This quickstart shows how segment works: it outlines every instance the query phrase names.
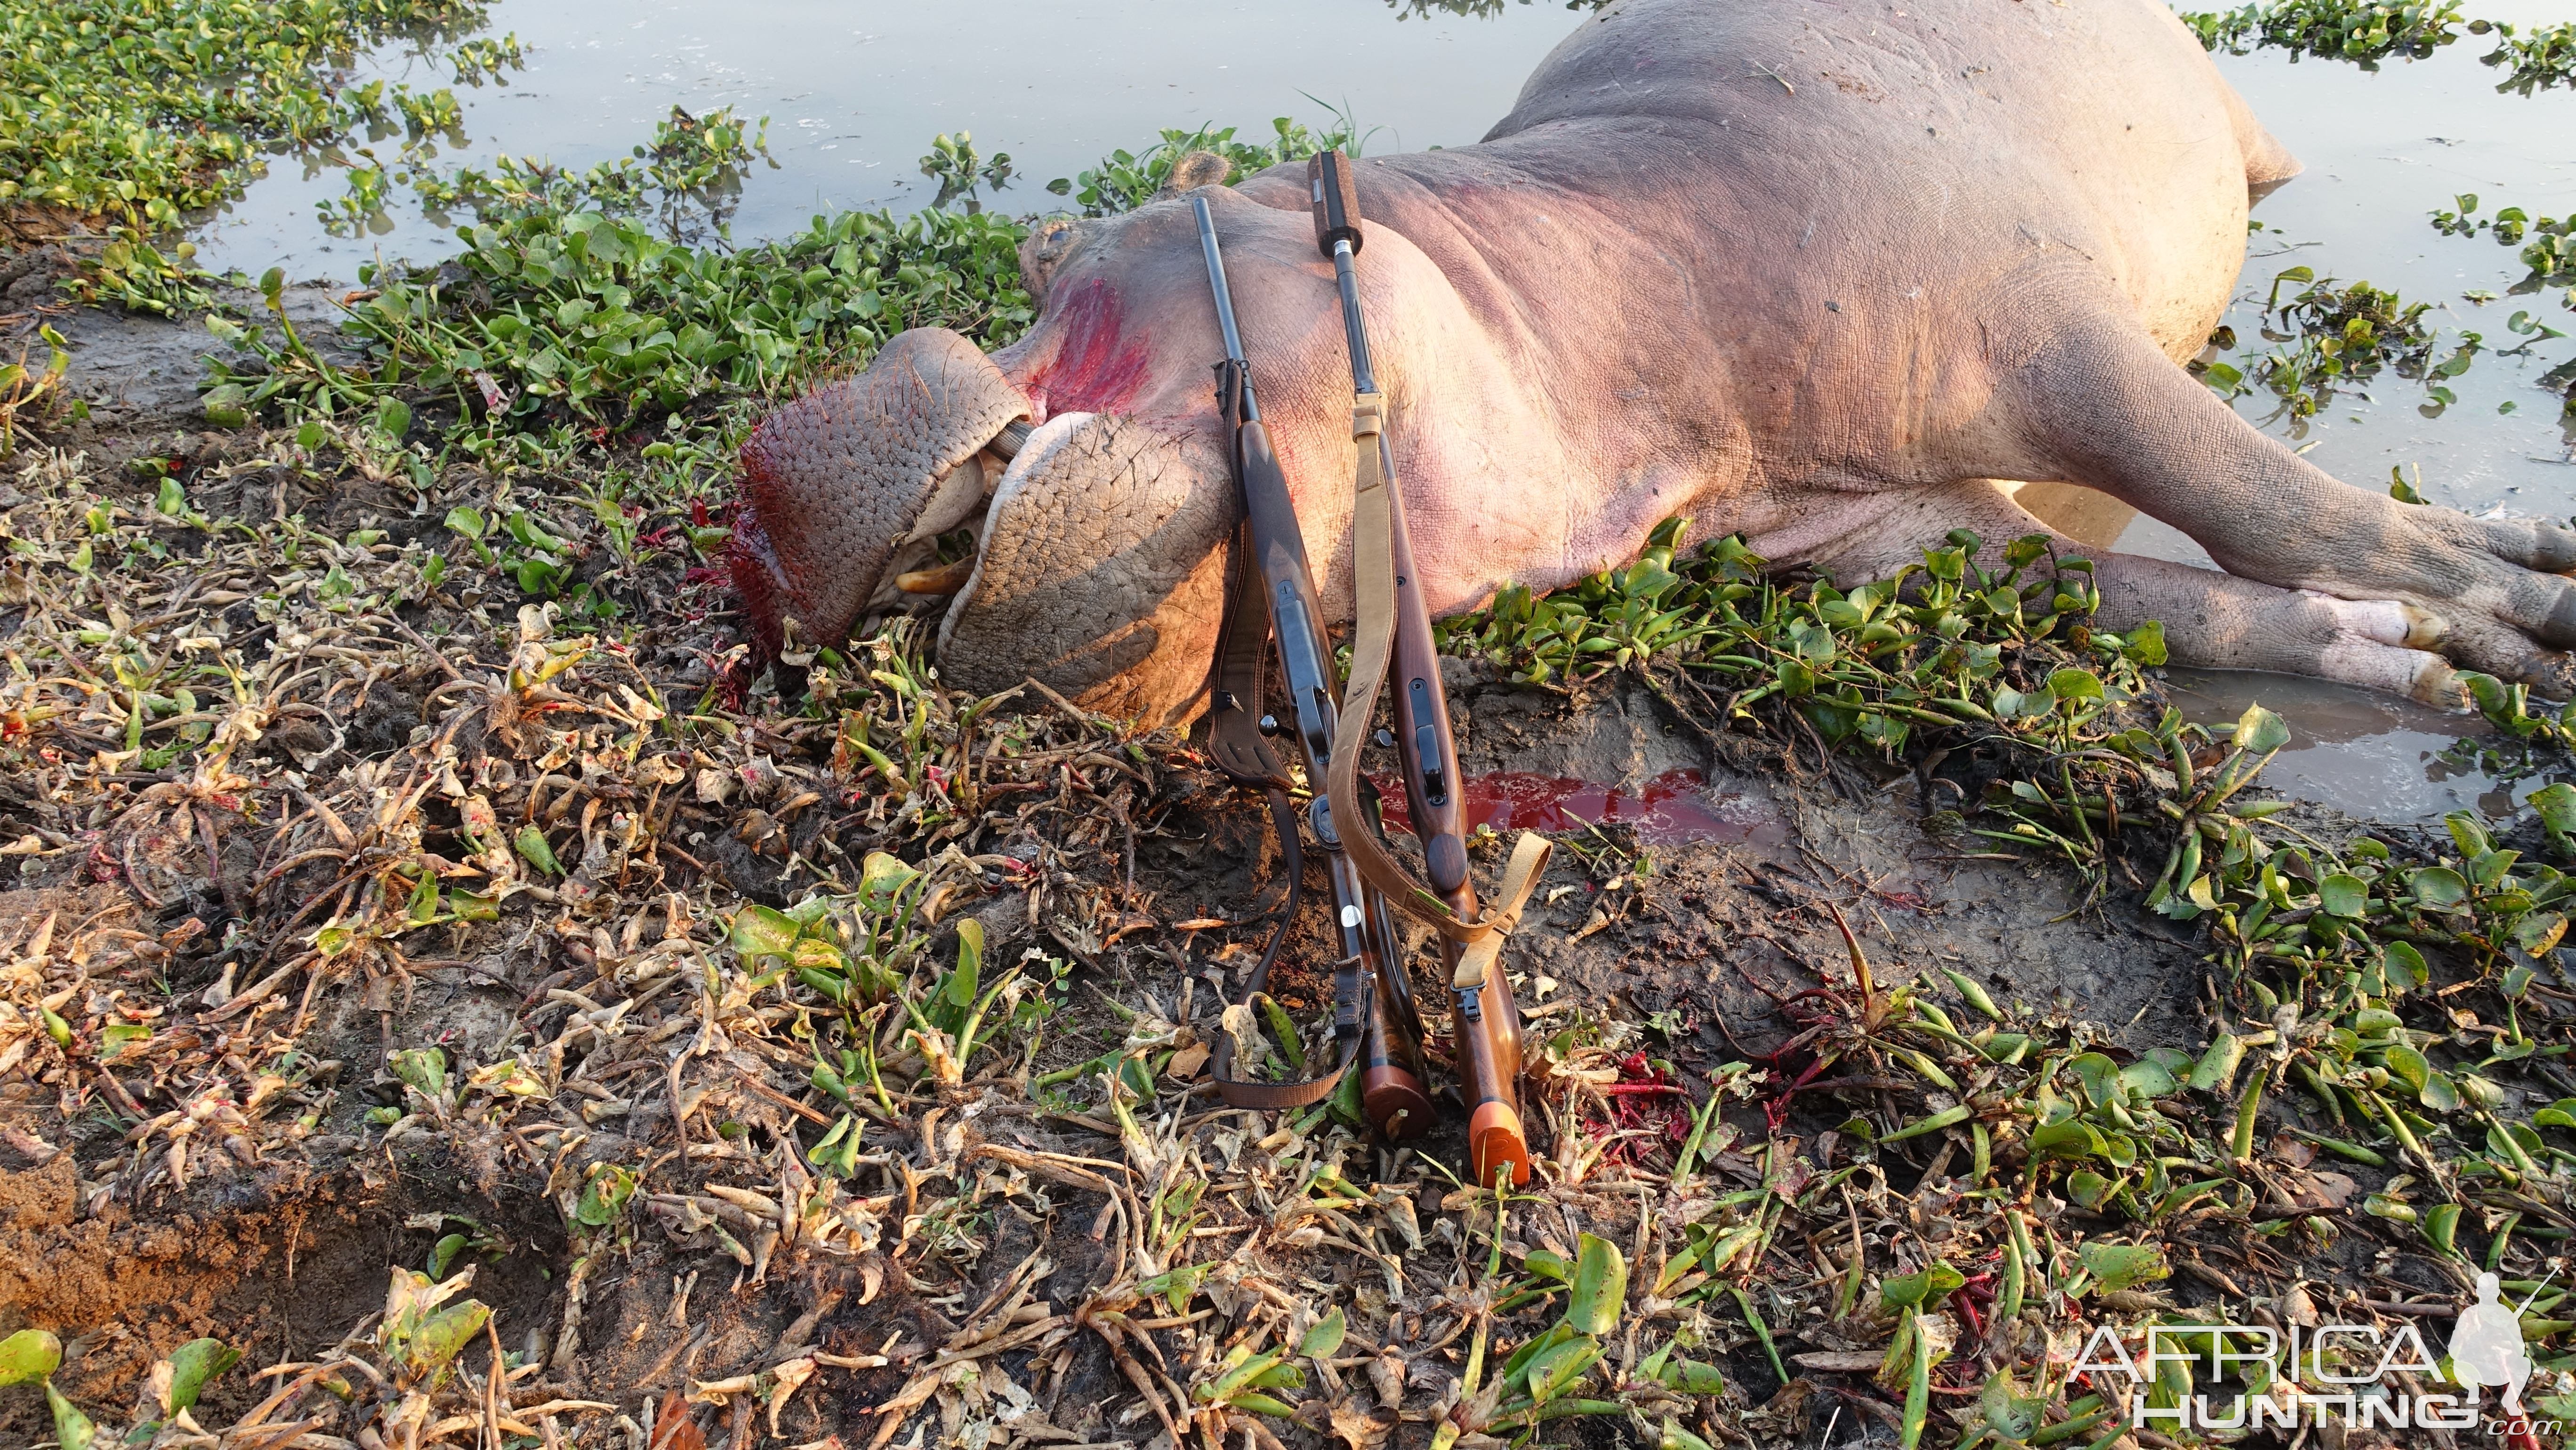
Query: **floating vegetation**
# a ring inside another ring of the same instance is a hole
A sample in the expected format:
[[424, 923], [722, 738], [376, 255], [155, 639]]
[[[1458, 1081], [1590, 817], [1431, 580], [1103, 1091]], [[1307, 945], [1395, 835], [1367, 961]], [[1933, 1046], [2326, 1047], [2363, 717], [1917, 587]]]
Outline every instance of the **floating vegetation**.
[[[209, 299], [190, 243], [169, 241], [187, 217], [230, 198], [262, 170], [271, 149], [312, 150], [386, 117], [389, 102], [433, 124], [456, 112], [451, 93], [388, 93], [381, 82], [343, 88], [333, 74], [360, 50], [396, 34], [448, 34], [479, 24], [484, 7], [476, 0], [174, 0], [142, 7], [102, 0], [64, 0], [11, 7], [0, 18], [0, 212], [21, 236], [54, 237], [83, 222], [105, 238], [85, 255], [84, 297], [162, 313], [204, 306]], [[515, 43], [488, 43], [469, 60], [479, 73], [515, 59]]]
[[2262, 47], [2285, 49], [2302, 54], [2357, 61], [2368, 68], [2391, 56], [2420, 59], [2457, 40], [2461, 33], [2497, 36], [2496, 48], [2480, 59], [2487, 66], [2509, 68], [2496, 90], [2526, 95], [2553, 86], [2576, 83], [2576, 21], [2533, 27], [2527, 34], [2511, 23], [2465, 18], [2456, 0], [2416, 0], [2412, 3], [2391, 3], [2387, 0], [2275, 0], [2230, 11], [2184, 12], [2180, 17], [2209, 49], [2245, 54]]
[[1337, 114], [1333, 123], [1319, 134], [1287, 117], [1273, 118], [1273, 138], [1267, 143], [1236, 141], [1236, 128], [1204, 124], [1192, 132], [1167, 127], [1157, 142], [1137, 154], [1120, 149], [1072, 178], [1055, 178], [1045, 188], [1056, 196], [1069, 196], [1091, 217], [1128, 211], [1150, 199], [1169, 181], [1172, 169], [1184, 156], [1204, 152], [1223, 157], [1228, 165], [1222, 183], [1231, 184], [1254, 172], [1336, 147], [1358, 155], [1366, 138], [1349, 116]]
[[[2550, 287], [2560, 287], [2560, 308], [2576, 312], [2576, 212], [2565, 218], [2535, 217], [2518, 206], [2503, 207], [2488, 217], [2479, 215], [2480, 197], [2473, 192], [2456, 196], [2457, 211], [2437, 210], [2431, 216], [2433, 226], [2446, 234], [2469, 239], [2485, 232], [2500, 246], [2515, 247], [2529, 274], [2511, 289], [2515, 294], [2537, 294]], [[2516, 309], [2505, 322], [2508, 331], [2525, 341], [2498, 355], [2530, 356], [2533, 346], [2566, 337], [2569, 329], [2555, 325], [2527, 309]], [[2576, 356], [2561, 361], [2540, 376], [2539, 385], [2562, 394], [2568, 410], [2576, 413]]]
[[2288, 49], [2302, 54], [2351, 60], [2370, 66], [2390, 57], [2422, 58], [2457, 39], [2464, 16], [2455, 0], [2273, 0], [2232, 11], [2186, 12], [2180, 17], [2199, 37], [2206, 48], [2244, 54], [2257, 47]]
[[2297, 265], [2276, 275], [2262, 314], [2262, 336], [2276, 347], [2229, 362], [2216, 355], [2239, 346], [2234, 328], [2222, 326], [2212, 334], [2209, 351], [2190, 365], [2195, 375], [2226, 398], [2236, 398], [2264, 386], [2280, 399], [2279, 417], [2309, 418], [2328, 405], [2340, 389], [2365, 387], [2384, 370], [2425, 383], [2428, 413], [2457, 402], [2448, 381], [2467, 371], [2484, 345], [2482, 334], [2463, 330], [2445, 353], [2439, 330], [2422, 322], [2431, 304], [2411, 302], [2365, 281], [2344, 285]]
[[970, 213], [982, 211], [982, 202], [977, 192], [987, 190], [997, 193], [1007, 186], [1015, 173], [1008, 153], [996, 153], [987, 160], [974, 148], [971, 133], [962, 130], [953, 138], [943, 133], [935, 138], [931, 151], [922, 157], [919, 164], [922, 174], [939, 182], [939, 190], [931, 205], [936, 209], [946, 209], [953, 202], [962, 203], [962, 209]]
[[2480, 59], [2489, 66], [2511, 67], [2507, 77], [2496, 89], [2528, 96], [2538, 89], [2576, 83], [2576, 21], [2536, 27], [2524, 35], [2512, 23], [2472, 21], [2467, 28], [2472, 33], [2484, 34], [2492, 30], [2498, 37], [2497, 49]]

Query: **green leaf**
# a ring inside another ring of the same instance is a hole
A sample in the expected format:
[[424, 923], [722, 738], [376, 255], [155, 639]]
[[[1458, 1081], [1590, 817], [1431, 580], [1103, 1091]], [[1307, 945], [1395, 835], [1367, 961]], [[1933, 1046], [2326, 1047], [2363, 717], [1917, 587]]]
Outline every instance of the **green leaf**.
[[2077, 1055], [2066, 1064], [2067, 1070], [2077, 1077], [2090, 1104], [2099, 1107], [2122, 1099], [2125, 1095], [2118, 1089], [2119, 1067], [2103, 1054], [2089, 1052]]
[[2551, 784], [2533, 793], [2528, 801], [2547, 829], [2560, 836], [2576, 834], [2576, 786], [2563, 781]]
[[2428, 1109], [2441, 1113], [2457, 1111], [2461, 1102], [2458, 1090], [2447, 1075], [2437, 1070], [2428, 1072], [2426, 1080], [2418, 1093], [2418, 1100]]
[[[856, 1168], [856, 1156], [862, 1143], [863, 1125], [855, 1115], [844, 1113], [840, 1120], [806, 1155], [807, 1161], [831, 1176], [846, 1179], [854, 1175]], [[826, 1070], [818, 1063], [818, 1073]]]
[[549, 875], [560, 876], [564, 873], [542, 829], [532, 823], [521, 827], [514, 840], [514, 848], [529, 864]]
[[2127, 632], [2122, 653], [2133, 663], [2149, 667], [2157, 667], [2168, 663], [2168, 650], [2161, 621], [2151, 620]]
[[1881, 1284], [1881, 1299], [1891, 1309], [1930, 1309], [1951, 1293], [1964, 1285], [1966, 1276], [1945, 1261], [1936, 1261], [1920, 1271], [1887, 1279]]
[[2078, 1253], [2101, 1289], [2107, 1292], [2116, 1292], [2146, 1281], [2166, 1279], [2171, 1272], [2161, 1245], [2124, 1245], [2094, 1241], [2082, 1244]]
[[1615, 1327], [1623, 1310], [1627, 1287], [1627, 1270], [1619, 1247], [1604, 1238], [1586, 1232], [1579, 1240], [1577, 1262], [1564, 1321], [1579, 1334], [1608, 1335]]
[[2035, 1130], [2029, 1141], [2030, 1156], [2035, 1160], [2056, 1158], [2077, 1159], [2103, 1154], [2107, 1146], [2100, 1132], [2080, 1118], [2068, 1118]]
[[2257, 704], [2250, 704], [2241, 716], [2232, 739], [2233, 744], [2257, 756], [2267, 755], [2285, 746], [2291, 738], [2289, 729], [2280, 716]]
[[1137, 1285], [1137, 1292], [1142, 1295], [1162, 1297], [1171, 1312], [1176, 1315], [1183, 1313], [1189, 1300], [1196, 1294], [1200, 1284], [1215, 1266], [1212, 1261], [1173, 1269]]
[[1279, 1418], [1292, 1418], [1296, 1412], [1293, 1407], [1273, 1397], [1255, 1392], [1248, 1392], [1231, 1396], [1227, 1403], [1233, 1407]]
[[872, 911], [889, 912], [895, 910], [901, 894], [920, 878], [920, 872], [889, 853], [878, 851], [868, 853], [863, 861], [859, 892], [862, 904]]
[[427, 1273], [434, 1279], [442, 1279], [447, 1276], [456, 1258], [471, 1242], [463, 1233], [450, 1233], [443, 1236], [433, 1247], [428, 1263]]
[[394, 1052], [388, 1061], [389, 1068], [397, 1079], [433, 1101], [440, 1098], [445, 1089], [448, 1070], [448, 1058], [442, 1049], [434, 1045]]
[[200, 1338], [181, 1345], [168, 1356], [172, 1371], [169, 1407], [173, 1413], [193, 1407], [198, 1402], [205, 1385], [240, 1362], [242, 1353], [213, 1338]]
[[2049, 691], [2060, 701], [2097, 700], [2104, 698], [2104, 689], [2101, 679], [2090, 670], [2069, 668], [2055, 671], [2049, 678]]
[[1526, 1368], [1526, 1383], [1533, 1402], [1545, 1404], [1574, 1385], [1601, 1356], [1601, 1344], [1591, 1334], [1582, 1334], [1533, 1356]]
[[0, 1385], [43, 1382], [61, 1365], [62, 1353], [60, 1341], [52, 1333], [37, 1329], [23, 1329], [0, 1341]]
[[2429, 982], [2429, 966], [2419, 950], [2409, 942], [2391, 941], [2381, 946], [2384, 974], [2392, 987], [2420, 988]]
[[1573, 1271], [1561, 1255], [1545, 1249], [1532, 1249], [1523, 1258], [1523, 1268], [1532, 1274], [1562, 1282], [1569, 1280]]
[[2046, 1410], [2046, 1400], [2025, 1395], [2008, 1370], [1989, 1377], [1981, 1394], [1980, 1407], [1985, 1423], [2006, 1441], [2025, 1442], [2040, 1427]]
[[126, 1057], [140, 1055], [140, 1050], [151, 1040], [152, 1032], [148, 1025], [132, 1023], [111, 1023], [102, 1028], [100, 1059], [103, 1063], [114, 1062]]
[[55, 1437], [59, 1450], [95, 1450], [96, 1440], [95, 1426], [84, 1413], [52, 1386], [49, 1379], [43, 1387], [54, 1423]]
[[2456, 1234], [2463, 1207], [2455, 1203], [2444, 1203], [2434, 1206], [2425, 1212], [2421, 1227], [2425, 1239], [2446, 1256], [2457, 1256]]
[[479, 1301], [467, 1300], [430, 1312], [418, 1320], [408, 1337], [404, 1359], [409, 1378], [421, 1378], [439, 1371], [465, 1349], [491, 1316], [491, 1310]]
[[800, 924], [783, 913], [765, 906], [751, 904], [744, 907], [737, 913], [730, 924], [729, 941], [736, 951], [747, 958], [767, 956], [786, 956], [794, 949], [803, 930]]
[[2555, 948], [2566, 934], [2568, 923], [2564, 914], [2554, 911], [2544, 911], [2525, 916], [2514, 927], [2514, 944], [2527, 954], [2537, 957]]
[[2188, 1077], [2188, 1083], [2195, 1090], [2207, 1092], [2226, 1092], [2241, 1061], [2244, 1049], [2243, 1039], [2222, 1030], [2204, 1052]]
[[2319, 883], [2320, 909], [2328, 914], [2348, 919], [2359, 919], [2366, 913], [2369, 887], [2360, 878], [2344, 873], [2334, 873], [2326, 876]]
[[1297, 1352], [1302, 1357], [1329, 1357], [1340, 1349], [1346, 1334], [1346, 1321], [1342, 1310], [1338, 1306], [1310, 1328], [1300, 1340]]
[[1723, 1373], [1717, 1366], [1692, 1359], [1676, 1358], [1668, 1363], [1657, 1378], [1668, 1387], [1682, 1394], [1696, 1397], [1724, 1394], [1726, 1386]]
[[1888, 1134], [1885, 1138], [1879, 1140], [1882, 1144], [1891, 1143], [1923, 1134], [1942, 1130], [1967, 1120], [1973, 1113], [1973, 1109], [1964, 1103], [1937, 1112]]
[[2409, 889], [2420, 905], [2432, 910], [2449, 911], [2457, 909], [2468, 898], [2468, 883], [2457, 871], [2443, 867], [2418, 868], [2408, 874]]
[[237, 384], [226, 383], [209, 390], [201, 400], [201, 409], [208, 424], [215, 428], [232, 430], [247, 427], [251, 419], [244, 389]]
[[396, 398], [386, 398], [379, 407], [376, 425], [390, 438], [400, 440], [408, 434], [412, 421], [412, 411], [408, 405]]
[[636, 1190], [637, 1180], [630, 1170], [615, 1164], [599, 1164], [594, 1167], [576, 1206], [575, 1217], [580, 1224], [590, 1227], [603, 1227], [617, 1220]]
[[2133, 1099], [2151, 1100], [2169, 1095], [2179, 1090], [2181, 1085], [2167, 1066], [2154, 1060], [2142, 1060], [2122, 1068], [2119, 1074], [2119, 1080], [2126, 1094]]
[[2426, 1058], [2411, 1046], [2400, 1043], [2388, 1047], [2384, 1054], [2384, 1062], [2390, 1073], [2406, 1083], [2409, 1088], [2420, 1094], [2427, 1084], [2432, 1071]]

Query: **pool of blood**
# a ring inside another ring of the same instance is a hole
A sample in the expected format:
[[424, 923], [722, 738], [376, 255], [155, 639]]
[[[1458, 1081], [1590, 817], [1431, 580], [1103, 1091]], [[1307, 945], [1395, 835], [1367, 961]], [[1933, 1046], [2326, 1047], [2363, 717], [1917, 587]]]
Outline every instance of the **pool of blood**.
[[[1509, 770], [1469, 777], [1464, 781], [1465, 825], [1468, 831], [1487, 824], [1500, 834], [1526, 829], [1553, 835], [1581, 832], [1586, 825], [1626, 825], [1644, 846], [1672, 846], [1701, 841], [1746, 842], [1777, 830], [1778, 818], [1771, 808], [1738, 793], [1711, 793], [1700, 770], [1682, 769], [1663, 773], [1635, 787], [1611, 786], [1575, 778]], [[1390, 776], [1374, 777], [1382, 796], [1388, 826], [1410, 832], [1409, 810], [1399, 781]]]

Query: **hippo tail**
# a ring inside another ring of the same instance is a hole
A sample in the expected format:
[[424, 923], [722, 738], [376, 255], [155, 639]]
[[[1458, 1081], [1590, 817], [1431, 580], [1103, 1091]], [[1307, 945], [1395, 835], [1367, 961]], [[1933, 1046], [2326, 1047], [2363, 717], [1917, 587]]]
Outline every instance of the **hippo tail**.
[[2221, 81], [2228, 111], [2244, 164], [2249, 195], [2257, 200], [2304, 170], [2301, 163], [2255, 119], [2250, 109], [2233, 88]]

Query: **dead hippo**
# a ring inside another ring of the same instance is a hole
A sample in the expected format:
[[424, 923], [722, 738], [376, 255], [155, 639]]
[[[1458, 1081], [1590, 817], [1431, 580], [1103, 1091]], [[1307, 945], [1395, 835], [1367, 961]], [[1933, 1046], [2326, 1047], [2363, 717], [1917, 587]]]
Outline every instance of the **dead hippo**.
[[[1688, 514], [1697, 538], [1739, 532], [1766, 558], [1878, 578], [1963, 526], [1997, 547], [2052, 520], [2099, 562], [2106, 628], [2160, 618], [2181, 661], [2316, 675], [2443, 701], [2459, 693], [2449, 660], [2566, 695], [2576, 626], [2576, 533], [2528, 522], [2482, 521], [2343, 484], [2246, 423], [2177, 364], [2203, 346], [2239, 275], [2250, 198], [2298, 169], [2157, 0], [1625, 1], [1580, 22], [1479, 145], [1361, 161], [1357, 183], [1372, 227], [1360, 270], [1406, 501], [1434, 610], [1466, 612], [1509, 581], [1550, 589], [1632, 556], [1661, 519]], [[957, 334], [917, 330], [890, 341], [867, 372], [778, 410], [748, 442], [735, 570], [764, 643], [835, 641], [935, 535], [981, 518], [979, 556], [942, 621], [938, 662], [951, 684], [989, 692], [1033, 676], [1102, 710], [1171, 720], [1194, 712], [1207, 683], [1234, 504], [1211, 389], [1220, 343], [1189, 208], [1170, 197], [1109, 220], [1043, 223], [1021, 258], [1042, 316], [1022, 339], [988, 358]], [[1330, 270], [1314, 252], [1302, 164], [1210, 191], [1256, 378], [1327, 593], [1349, 602], [1350, 381]], [[2190, 534], [2229, 574], [2103, 551], [2133, 507]], [[993, 441], [1015, 419], [1037, 425], [1005, 465]]]

